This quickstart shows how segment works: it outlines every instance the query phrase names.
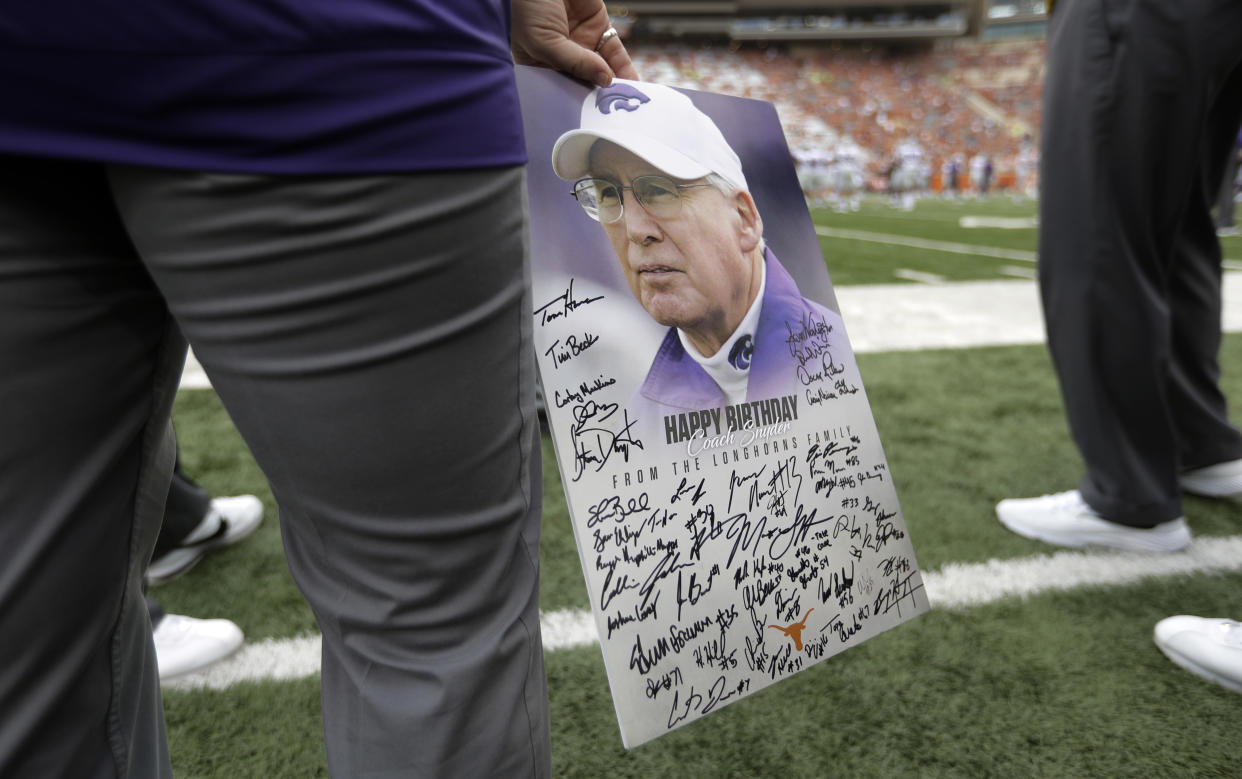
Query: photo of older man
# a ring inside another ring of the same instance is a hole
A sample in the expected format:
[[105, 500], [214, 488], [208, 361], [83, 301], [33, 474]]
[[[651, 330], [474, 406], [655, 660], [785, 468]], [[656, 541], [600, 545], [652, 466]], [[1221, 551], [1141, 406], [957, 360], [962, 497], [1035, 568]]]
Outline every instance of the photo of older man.
[[572, 193], [587, 215], [602, 225], [633, 295], [655, 321], [669, 328], [629, 408], [633, 415], [652, 417], [754, 401], [802, 391], [807, 385], [833, 385], [824, 371], [856, 374], [839, 315], [806, 297], [765, 242], [762, 218], [748, 187], [740, 160], [715, 123], [684, 94], [666, 86], [618, 79], [609, 87], [592, 90], [582, 104], [580, 126], [559, 136], [552, 153], [553, 170], [562, 179], [573, 182]]

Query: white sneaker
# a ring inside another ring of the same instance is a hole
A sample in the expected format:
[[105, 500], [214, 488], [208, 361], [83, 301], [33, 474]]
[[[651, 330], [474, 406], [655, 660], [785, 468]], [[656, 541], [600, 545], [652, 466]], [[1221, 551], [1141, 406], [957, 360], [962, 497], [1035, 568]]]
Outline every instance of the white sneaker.
[[1154, 639], [1159, 649], [1175, 663], [1190, 672], [1221, 685], [1230, 690], [1242, 693], [1242, 623], [1227, 619], [1211, 619], [1182, 615], [1163, 619], [1154, 627]]
[[1006, 527], [1022, 536], [1065, 547], [1101, 546], [1132, 551], [1173, 552], [1190, 544], [1191, 535], [1183, 517], [1168, 521], [1149, 529], [1131, 527], [1104, 519], [1083, 500], [1078, 489], [1037, 498], [1002, 500], [996, 507], [997, 517]]
[[204, 669], [230, 655], [242, 646], [244, 638], [241, 630], [236, 624], [226, 619], [199, 619], [167, 613], [155, 627], [153, 633], [159, 672], [161, 681], [178, 677]]
[[264, 511], [262, 502], [253, 494], [240, 496], [215, 498], [211, 501], [208, 513], [181, 545], [152, 560], [147, 569], [147, 582], [151, 585], [159, 585], [175, 579], [185, 573], [208, 553], [219, 548], [237, 543], [255, 531], [261, 522]]
[[1179, 476], [1182, 489], [1192, 494], [1209, 497], [1220, 497], [1242, 496], [1242, 458], [1185, 471]]

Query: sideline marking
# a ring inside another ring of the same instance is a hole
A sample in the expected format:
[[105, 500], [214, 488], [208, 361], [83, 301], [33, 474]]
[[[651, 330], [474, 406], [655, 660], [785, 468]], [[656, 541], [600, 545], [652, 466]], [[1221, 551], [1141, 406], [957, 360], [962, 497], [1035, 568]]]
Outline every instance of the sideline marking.
[[931, 240], [865, 231], [827, 227], [816, 225], [815, 232], [822, 236], [904, 246], [951, 253], [998, 258], [1016, 261], [1035, 263], [1037, 259], [1036, 252]]
[[892, 273], [895, 277], [924, 284], [944, 284], [946, 281], [945, 277], [937, 274], [902, 268], [898, 268]]
[[1003, 275], [1030, 280], [1037, 280], [1037, 274], [1035, 270], [1026, 267], [1012, 266], [1003, 266], [997, 270]]
[[1030, 229], [1037, 227], [1039, 220], [1035, 217], [1000, 217], [968, 215], [959, 218], [959, 226], [963, 228]]
[[[1025, 598], [1045, 593], [1083, 588], [1126, 585], [1153, 578], [1242, 570], [1242, 536], [1197, 538], [1185, 550], [1172, 554], [1064, 551], [1044, 555], [979, 563], [950, 563], [938, 571], [923, 571], [925, 591], [933, 608], [951, 609], [985, 605], [1009, 597]], [[203, 672], [163, 682], [164, 689], [226, 688], [239, 682], [278, 679], [290, 680], [307, 677], [319, 672], [321, 639], [317, 635], [286, 639], [268, 639], [244, 646], [237, 654]], [[597, 643], [596, 623], [588, 610], [562, 610], [542, 614], [541, 622], [545, 652], [590, 646]]]
[[[836, 286], [835, 290], [855, 353], [928, 348], [961, 348], [1010, 344], [1036, 344], [1044, 341], [1044, 330], [1037, 288], [1033, 281], [1001, 280], [982, 280], [929, 285], [915, 285], [903, 283]], [[1222, 323], [1224, 332], [1242, 332], [1242, 273], [1224, 273]], [[181, 384], [182, 389], [204, 389], [212, 386], [192, 353], [188, 357]], [[1242, 261], [1225, 261], [1226, 268], [1242, 270]], [[1018, 268], [1003, 266], [997, 270], [1003, 274], [1013, 276]]]

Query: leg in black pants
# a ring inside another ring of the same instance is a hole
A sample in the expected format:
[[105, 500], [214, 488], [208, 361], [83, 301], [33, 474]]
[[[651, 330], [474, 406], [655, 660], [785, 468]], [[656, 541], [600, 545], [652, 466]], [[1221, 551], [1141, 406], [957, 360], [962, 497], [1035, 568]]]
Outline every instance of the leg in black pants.
[[0, 641], [0, 698], [4, 703], [4, 726], [0, 728], [0, 775], [7, 777], [170, 776], [156, 666], [142, 582], [164, 509], [175, 451], [168, 418], [186, 347], [162, 299], [116, 217], [105, 171], [98, 166], [0, 157], [0, 442], [0, 626], [9, 640]]
[[[1161, 538], [1182, 515], [1179, 473], [1242, 458], [1242, 435], [1228, 420], [1219, 378], [1221, 256], [1209, 210], [1219, 184], [1226, 146], [1242, 117], [1242, 5], [1204, 0], [1172, 4], [1135, 0], [1062, 0], [1052, 17], [1045, 93], [1039, 272], [1050, 349], [1060, 382], [1070, 429], [1087, 466], [1079, 488], [1085, 514], [1104, 518], [1103, 538], [1090, 534], [1078, 541], [1167, 551], [1190, 541], [1184, 527]], [[1074, 546], [1073, 532], [1027, 533], [1029, 501], [1004, 501], [997, 510], [1004, 522], [1020, 533]], [[1136, 543], [1109, 544], [1109, 524], [1138, 529], [1162, 528], [1148, 548], [1141, 533], [1126, 535]]]
[[164, 518], [154, 555], [158, 557], [176, 546], [195, 531], [209, 511], [211, 504], [211, 496], [183, 472], [179, 457], [171, 479], [168, 499]]

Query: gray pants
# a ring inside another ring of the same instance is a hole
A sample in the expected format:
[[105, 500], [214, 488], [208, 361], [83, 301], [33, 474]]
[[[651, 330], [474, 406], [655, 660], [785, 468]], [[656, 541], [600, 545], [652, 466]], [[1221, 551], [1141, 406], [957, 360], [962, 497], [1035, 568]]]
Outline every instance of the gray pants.
[[1061, 0], [1052, 16], [1044, 98], [1039, 271], [1051, 353], [1060, 381], [1070, 428], [1088, 469], [1079, 487], [1086, 501], [1109, 520], [1145, 528], [1182, 515], [1178, 471], [1242, 457], [1242, 435], [1228, 422], [1225, 400], [1218, 386], [1221, 307], [1221, 253], [1209, 211], [1220, 186], [1221, 164], [1242, 118], [1242, 3], [1207, 0]]
[[358, 177], [267, 178], [0, 157], [0, 632], [0, 777], [169, 776], [154, 652], [140, 582], [157, 533], [174, 455], [168, 417], [187, 338], [268, 479], [278, 502], [288, 563], [323, 632], [323, 714], [329, 770], [341, 777], [543, 775], [549, 773], [548, 712], [537, 604], [540, 467], [533, 389], [522, 172], [517, 169]]

